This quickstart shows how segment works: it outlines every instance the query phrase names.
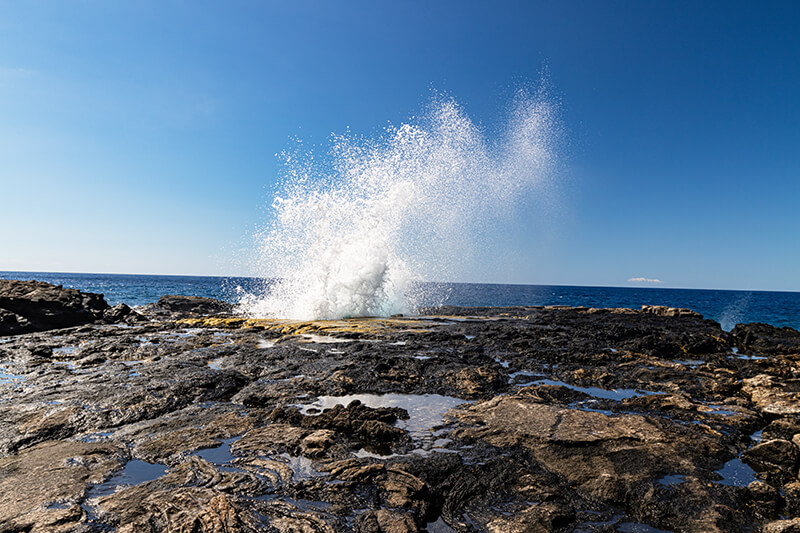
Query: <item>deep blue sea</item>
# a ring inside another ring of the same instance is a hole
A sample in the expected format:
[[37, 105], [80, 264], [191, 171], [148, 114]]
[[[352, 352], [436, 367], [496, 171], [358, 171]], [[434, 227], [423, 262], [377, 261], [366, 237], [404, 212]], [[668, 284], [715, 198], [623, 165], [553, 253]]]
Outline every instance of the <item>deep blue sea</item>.
[[[727, 331], [737, 323], [762, 322], [781, 327], [785, 325], [800, 330], [800, 292], [739, 291], [649, 288], [484, 284], [453, 283], [447, 304], [462, 306], [555, 305], [640, 308], [642, 304], [689, 308], [719, 322]], [[236, 298], [236, 286], [251, 290], [263, 282], [252, 278], [59, 273], [15, 272], [0, 272], [0, 279], [33, 279], [91, 292], [102, 293], [111, 305], [123, 302], [133, 306], [157, 301], [163, 294], [175, 294], [211, 297], [231, 301]]]

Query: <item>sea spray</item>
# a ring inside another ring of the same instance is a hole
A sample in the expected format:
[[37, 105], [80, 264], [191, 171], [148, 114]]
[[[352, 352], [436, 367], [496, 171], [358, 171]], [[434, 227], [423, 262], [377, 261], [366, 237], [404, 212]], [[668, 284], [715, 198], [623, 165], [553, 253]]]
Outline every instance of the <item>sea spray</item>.
[[561, 128], [557, 106], [542, 90], [533, 95], [518, 93], [512, 106], [506, 132], [491, 143], [454, 100], [436, 96], [422, 117], [385, 130], [377, 139], [365, 139], [349, 135], [333, 136], [328, 157], [318, 162], [311, 153], [287, 155], [271, 207], [273, 217], [258, 235], [257, 273], [265, 280], [261, 293], [242, 295], [241, 306], [251, 316], [308, 319], [330, 319], [358, 316], [380, 316], [413, 311], [419, 306], [440, 303], [446, 296], [444, 286], [421, 282], [450, 280], [461, 265], [469, 261], [487, 227], [495, 226], [512, 207], [553, 174]]
[[729, 332], [734, 328], [737, 323], [744, 322], [744, 318], [752, 296], [750, 291], [745, 293], [740, 293], [735, 295], [722, 312], [719, 319], [720, 325], [722, 330]]

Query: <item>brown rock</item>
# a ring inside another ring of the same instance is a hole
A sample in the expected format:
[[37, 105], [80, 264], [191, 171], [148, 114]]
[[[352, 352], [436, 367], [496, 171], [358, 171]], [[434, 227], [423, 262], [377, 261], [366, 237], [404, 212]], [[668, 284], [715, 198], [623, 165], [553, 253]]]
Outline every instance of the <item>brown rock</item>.
[[41, 531], [49, 531], [49, 524], [61, 521], [67, 522], [81, 518], [82, 512], [69, 506], [65, 509], [45, 510], [48, 504], [56, 502], [76, 502], [83, 494], [87, 483], [99, 483], [120, 466], [125, 450], [115, 445], [107, 443], [86, 443], [78, 441], [51, 441], [42, 443], [24, 450], [13, 456], [0, 458], [0, 524], [10, 524], [22, 531], [29, 527]]
[[690, 317], [701, 318], [704, 316], [692, 310], [683, 308], [675, 308], [663, 306], [649, 305], [642, 305], [641, 312], [667, 317]]
[[318, 457], [324, 455], [326, 449], [333, 445], [335, 432], [328, 430], [317, 430], [304, 438], [301, 443], [302, 454], [308, 457]]
[[462, 393], [468, 396], [474, 396], [501, 389], [506, 385], [506, 380], [495, 367], [468, 367], [459, 371], [454, 375], [449, 380], [453, 386], [462, 391]]
[[758, 472], [762, 472], [776, 467], [791, 472], [795, 470], [800, 452], [795, 444], [789, 441], [780, 439], [775, 439], [762, 442], [745, 451], [742, 456], [742, 460]]
[[800, 384], [800, 380], [781, 381], [771, 375], [761, 374], [743, 381], [742, 391], [749, 395], [754, 403], [765, 413], [770, 415], [787, 416], [800, 415], [800, 394], [794, 391]]
[[231, 446], [231, 451], [236, 455], [269, 455], [285, 453], [296, 455], [300, 452], [302, 440], [312, 431], [285, 424], [270, 424], [270, 425], [250, 430]]
[[789, 520], [779, 520], [767, 523], [763, 528], [763, 533], [800, 533], [800, 518], [796, 518]]
[[787, 515], [791, 517], [800, 517], [800, 481], [794, 481], [783, 486], [783, 492], [786, 506], [785, 510]]

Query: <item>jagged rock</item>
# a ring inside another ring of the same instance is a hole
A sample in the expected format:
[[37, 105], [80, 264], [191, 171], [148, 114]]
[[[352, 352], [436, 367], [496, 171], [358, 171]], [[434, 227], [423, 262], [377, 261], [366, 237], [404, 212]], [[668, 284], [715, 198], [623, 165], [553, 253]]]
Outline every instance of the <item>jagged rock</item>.
[[[191, 316], [154, 306], [141, 321], [121, 308], [102, 311], [95, 321], [79, 327], [0, 338], [0, 454], [0, 531], [67, 532], [263, 531], [278, 532], [421, 531], [432, 519], [457, 531], [588, 531], [619, 528], [626, 523], [640, 523], [659, 530], [699, 533], [759, 530], [767, 519], [798, 517], [800, 499], [791, 442], [800, 431], [795, 415], [800, 394], [796, 353], [774, 353], [767, 360], [732, 357], [730, 336], [715, 323], [695, 316], [666, 316], [634, 310], [518, 307], [499, 309], [447, 309], [459, 319], [404, 317], [303, 322]], [[741, 457], [767, 465], [748, 487], [729, 475], [731, 460]], [[150, 470], [140, 460], [161, 465], [138, 484], [114, 486], [109, 476]], [[313, 407], [350, 396], [392, 407], [371, 408], [357, 401], [320, 412]], [[17, 312], [5, 311], [1, 319], [20, 325]], [[761, 334], [765, 352], [776, 337]], [[761, 445], [754, 445], [750, 436], [762, 429]], [[106, 481], [102, 497], [90, 485]], [[442, 418], [446, 408], [473, 399]], [[107, 324], [107, 319], [122, 320], [127, 327]]]
[[479, 367], [477, 368], [466, 368], [459, 371], [452, 377], [450, 381], [453, 386], [469, 397], [471, 397], [485, 393], [495, 391], [504, 387], [506, 382], [501, 374], [496, 368]]
[[765, 374], [760, 374], [755, 377], [743, 380], [742, 391], [750, 396], [753, 402], [766, 414], [774, 416], [791, 416], [800, 415], [800, 393], [794, 391], [800, 386], [800, 380], [780, 380], [774, 376]]
[[789, 520], [779, 520], [767, 523], [763, 528], [763, 533], [800, 533], [800, 518], [796, 518]]
[[800, 481], [794, 481], [783, 486], [783, 491], [785, 502], [785, 512], [790, 517], [800, 517]]
[[419, 529], [410, 515], [406, 513], [396, 512], [382, 509], [377, 511], [368, 511], [359, 515], [356, 520], [356, 533], [417, 533]]
[[285, 424], [271, 424], [264, 427], [254, 429], [248, 432], [232, 445], [232, 452], [236, 455], [272, 455], [286, 453], [297, 455], [302, 452], [302, 442], [311, 432], [306, 429]]
[[774, 439], [760, 443], [745, 451], [742, 456], [742, 460], [758, 472], [763, 472], [776, 468], [791, 473], [795, 472], [800, 452], [796, 445], [790, 441], [779, 439]]
[[[646, 483], [659, 478], [659, 472], [672, 471], [692, 472], [701, 469], [709, 456], [720, 452], [719, 446], [700, 431], [689, 438], [682, 427], [659, 425], [640, 415], [610, 415], [536, 403], [522, 394], [518, 396], [499, 397], [455, 411], [451, 414], [465, 426], [456, 430], [454, 435], [467, 442], [483, 442], [502, 449], [524, 449], [539, 467], [563, 477], [580, 496], [614, 505], [622, 504], [635, 494], [643, 509], [649, 508], [648, 499], [652, 498], [654, 504], [662, 499], [658, 492], [650, 492], [646, 498], [641, 492]], [[713, 510], [713, 498], [701, 483], [682, 486], [682, 490], [694, 492], [691, 497], [698, 503], [706, 501], [692, 514], [680, 509], [669, 511], [684, 516], [682, 527], [687, 531], [721, 531], [725, 530], [708, 522], [711, 516], [723, 522], [724, 516]], [[692, 448], [686, 448], [685, 441], [693, 442]]]
[[512, 517], [501, 516], [493, 519], [487, 525], [487, 531], [493, 533], [520, 533], [549, 532], [554, 531], [570, 523], [574, 517], [574, 512], [562, 505], [555, 503], [537, 503], [529, 506]]
[[751, 504], [756, 510], [760, 519], [765, 520], [777, 518], [778, 510], [783, 503], [780, 491], [774, 487], [764, 482], [756, 480], [750, 483], [748, 487], [751, 497]]
[[326, 450], [336, 443], [334, 441], [335, 432], [328, 430], [316, 430], [302, 439], [301, 444], [301, 451], [304, 456], [311, 457], [319, 457], [324, 455]]
[[790, 327], [777, 327], [760, 323], [750, 323], [748, 324], [737, 324], [731, 332], [734, 341], [739, 349], [745, 352], [768, 354], [800, 354], [800, 332]]
[[775, 439], [792, 440], [796, 434], [800, 434], [800, 420], [795, 420], [791, 418], [779, 418], [770, 422], [762, 431], [762, 440], [770, 440]]
[[36, 445], [13, 456], [0, 458], [0, 531], [46, 531], [67, 530], [75, 527], [82, 516], [78, 503], [83, 496], [87, 483], [101, 481], [119, 467], [125, 455], [125, 449], [112, 443], [85, 443], [77, 441], [51, 441]]
[[165, 295], [158, 300], [156, 307], [161, 310], [180, 315], [190, 316], [197, 315], [211, 315], [226, 314], [231, 312], [233, 308], [232, 304], [211, 298], [193, 296], [173, 295]]
[[109, 323], [116, 323], [128, 319], [141, 319], [140, 315], [134, 311], [127, 305], [123, 303], [121, 303], [103, 311], [103, 319]]
[[24, 317], [4, 309], [0, 309], [0, 335], [14, 335], [26, 332], [32, 330], [30, 322]]
[[653, 314], [658, 316], [671, 317], [683, 317], [702, 318], [702, 315], [692, 310], [683, 308], [675, 308], [663, 306], [649, 305], [642, 305], [641, 310], [645, 313]]
[[110, 308], [101, 294], [87, 293], [52, 285], [48, 283], [35, 281], [4, 280], [0, 279], [0, 336], [69, 327], [90, 323], [102, 317], [105, 310]]
[[270, 414], [270, 418], [275, 421], [285, 421], [295, 425], [308, 428], [333, 430], [347, 437], [355, 439], [368, 446], [379, 448], [387, 445], [405, 442], [409, 439], [403, 430], [391, 425], [399, 419], [408, 419], [408, 414], [405, 410], [397, 408], [385, 408], [375, 409], [365, 406], [359, 400], [354, 400], [346, 406], [337, 405], [317, 415], [302, 415], [297, 409], [277, 409]]

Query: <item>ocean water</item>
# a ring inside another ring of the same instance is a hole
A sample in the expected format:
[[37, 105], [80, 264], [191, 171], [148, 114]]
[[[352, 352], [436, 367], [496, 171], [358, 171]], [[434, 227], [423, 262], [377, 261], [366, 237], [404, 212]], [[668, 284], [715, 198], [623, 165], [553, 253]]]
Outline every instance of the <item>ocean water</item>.
[[[622, 307], [639, 309], [642, 305], [662, 305], [692, 309], [720, 323], [728, 331], [737, 323], [761, 322], [780, 327], [787, 326], [800, 330], [800, 292], [739, 291], [650, 288], [485, 284], [454, 283], [446, 286], [450, 293], [444, 304], [462, 306], [561, 305], [596, 307]], [[243, 290], [248, 292], [257, 291], [264, 281], [254, 278], [100, 274], [68, 273], [0, 272], [0, 279], [33, 279], [91, 292], [102, 293], [111, 305], [123, 302], [132, 306], [155, 302], [164, 294], [175, 294], [211, 297], [237, 303]]]

